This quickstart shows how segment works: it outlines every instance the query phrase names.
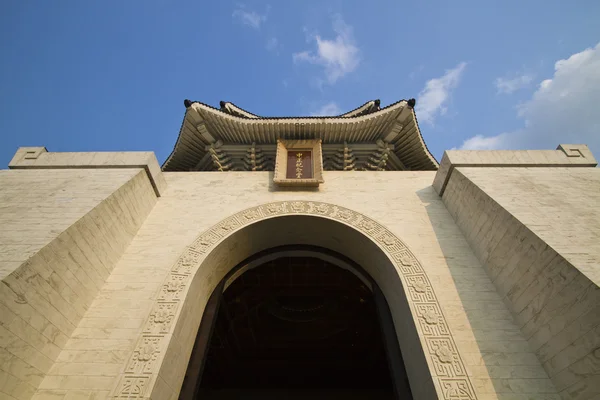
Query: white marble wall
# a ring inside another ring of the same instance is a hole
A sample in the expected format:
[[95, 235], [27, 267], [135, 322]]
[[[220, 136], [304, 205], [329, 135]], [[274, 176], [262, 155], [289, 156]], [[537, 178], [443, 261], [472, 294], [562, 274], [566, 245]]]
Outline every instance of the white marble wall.
[[143, 169], [72, 169], [50, 170], [26, 170], [0, 171], [0, 264], [2, 268], [0, 287], [0, 399], [30, 399], [51, 369], [121, 256], [155, 202], [156, 197]]
[[[57, 366], [44, 380], [36, 398], [47, 396], [65, 398], [78, 390], [87, 395], [107, 396], [110, 389], [105, 382], [113, 381], [131, 355], [163, 282], [171, 267], [182, 252], [200, 233], [232, 214], [249, 207], [274, 201], [301, 199], [334, 203], [359, 212], [383, 224], [406, 243], [418, 258], [432, 283], [480, 399], [492, 398], [509, 399], [543, 398], [557, 399], [554, 388], [514, 322], [509, 312], [440, 199], [431, 186], [434, 172], [325, 172], [325, 183], [317, 190], [279, 190], [271, 184], [272, 175], [267, 172], [198, 173], [164, 173], [168, 186], [74, 333], [70, 342], [59, 356]], [[161, 381], [165, 393], [176, 393], [179, 389]]]
[[600, 396], [600, 287], [600, 168], [494, 168], [456, 167], [443, 194], [443, 200], [478, 258], [482, 262], [499, 293], [511, 311], [518, 326], [564, 399], [591, 399]]
[[[553, 213], [552, 207], [533, 217], [532, 209], [538, 210], [553, 198], [553, 189], [537, 195], [544, 185], [563, 188], [553, 207], [576, 214], [579, 228], [569, 225], [571, 240], [562, 251], [566, 256], [584, 258], [576, 249], [600, 224], [579, 214], [595, 200], [595, 181], [585, 178], [573, 189], [573, 176], [561, 175], [535, 188], [514, 177], [504, 182], [495, 178], [494, 168], [478, 169], [455, 168], [441, 199], [432, 186], [434, 172], [324, 172], [325, 182], [318, 189], [282, 190], [272, 185], [272, 172], [211, 172], [165, 173], [127, 166], [125, 153], [117, 157], [124, 168], [109, 171], [122, 177], [113, 179], [113, 195], [98, 195], [98, 205], [78, 219], [51, 232], [48, 244], [33, 256], [45, 261], [38, 269], [47, 282], [55, 273], [62, 282], [62, 301], [56, 293], [45, 292], [45, 283], [25, 285], [27, 299], [45, 299], [26, 312], [18, 296], [0, 300], [2, 322], [0, 339], [6, 367], [0, 367], [0, 390], [6, 398], [35, 399], [99, 399], [108, 397], [138, 344], [164, 282], [176, 260], [200, 233], [241, 210], [271, 202], [297, 200], [318, 201], [350, 208], [382, 224], [413, 251], [430, 280], [479, 399], [559, 399], [559, 389], [568, 398], [589, 398], [594, 389], [591, 375], [580, 378], [595, 361], [590, 351], [597, 329], [597, 304], [593, 260], [571, 281], [580, 283], [584, 307], [559, 330], [555, 324], [544, 330], [527, 331], [513, 305], [530, 294], [530, 290], [510, 283], [513, 276], [508, 270], [489, 268], [489, 258], [510, 260], [512, 270], [526, 265], [517, 258], [524, 254], [523, 261], [549, 256], [554, 231], [566, 221], [557, 217], [548, 224], [543, 217]], [[532, 261], [521, 275], [539, 288], [563, 276], [563, 263], [536, 276]], [[162, 398], [176, 398], [178, 383], [165, 377], [150, 392]], [[41, 181], [51, 181], [62, 172], [83, 170], [44, 169], [43, 163], [34, 171], [2, 171], [2, 174], [35, 173]], [[493, 255], [487, 245], [514, 236], [521, 237], [520, 247], [510, 247]], [[509, 225], [496, 219], [521, 212], [519, 219], [529, 226], [506, 235]], [[74, 198], [103, 192], [92, 184], [71, 191]], [[567, 345], [543, 358], [542, 351], [553, 340]], [[51, 309], [42, 309], [47, 302], [55, 309], [64, 300], [54, 324], [47, 324]], [[542, 242], [528, 241], [526, 232], [546, 230]], [[185, 355], [189, 344], [176, 341], [166, 345]], [[567, 194], [587, 188], [587, 194], [573, 204]], [[60, 220], [66, 209], [47, 210], [47, 219]], [[551, 324], [554, 310], [563, 310], [560, 296], [550, 296], [557, 306], [547, 315]], [[571, 390], [574, 380], [589, 382], [579, 392]], [[28, 382], [23, 363], [38, 370]], [[537, 331], [545, 342], [530, 347]], [[547, 363], [567, 366], [554, 373]], [[523, 310], [536, 306], [535, 300], [522, 303]], [[510, 210], [525, 198], [529, 206]], [[94, 271], [105, 273], [95, 281], [89, 277]], [[85, 169], [85, 173], [98, 173], [98, 181], [104, 170]], [[22, 187], [15, 189], [15, 199], [27, 191]], [[22, 329], [26, 329], [20, 343], [14, 339]], [[42, 257], [47, 247], [55, 259]], [[84, 160], [83, 168], [94, 167], [93, 162]], [[55, 164], [60, 157], [44, 156]], [[64, 317], [69, 325], [59, 326]]]

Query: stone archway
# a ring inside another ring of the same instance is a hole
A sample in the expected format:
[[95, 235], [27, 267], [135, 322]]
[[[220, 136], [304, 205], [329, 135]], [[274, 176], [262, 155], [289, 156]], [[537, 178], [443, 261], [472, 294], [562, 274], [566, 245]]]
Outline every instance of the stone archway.
[[162, 287], [134, 351], [125, 367], [113, 392], [114, 398], [143, 398], [162, 399], [176, 398], [184, 376], [205, 305], [216, 286], [232, 268], [251, 255], [271, 247], [293, 244], [317, 245], [340, 253], [361, 265], [379, 286], [389, 305], [400, 346], [415, 399], [476, 399], [476, 395], [433, 289], [422, 267], [404, 243], [381, 224], [363, 215], [340, 206], [318, 202], [293, 201], [271, 203], [247, 209], [231, 216], [200, 235], [183, 253], [173, 266]]

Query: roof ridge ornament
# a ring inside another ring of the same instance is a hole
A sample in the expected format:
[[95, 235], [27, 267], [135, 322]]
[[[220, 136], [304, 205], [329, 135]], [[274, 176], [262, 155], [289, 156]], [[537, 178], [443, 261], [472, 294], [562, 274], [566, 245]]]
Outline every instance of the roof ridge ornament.
[[221, 111], [230, 115], [242, 118], [251, 119], [260, 119], [261, 117], [255, 114], [249, 112], [237, 106], [231, 102], [220, 101], [220, 111]]
[[362, 105], [355, 109], [343, 114], [341, 114], [337, 117], [351, 118], [352, 117], [358, 117], [370, 114], [379, 111], [381, 102], [379, 98], [368, 102]]

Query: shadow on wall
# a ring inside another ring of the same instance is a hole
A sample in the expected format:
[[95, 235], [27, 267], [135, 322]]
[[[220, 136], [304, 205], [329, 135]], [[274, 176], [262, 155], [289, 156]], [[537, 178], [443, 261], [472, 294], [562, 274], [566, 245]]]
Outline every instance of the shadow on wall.
[[274, 171], [268, 171], [268, 188], [269, 192], [283, 192], [287, 191], [300, 192], [319, 192], [320, 188], [318, 186], [316, 187], [307, 186], [305, 187], [301, 186], [297, 186], [289, 187], [278, 185], [274, 183]]
[[[561, 399], [536, 356], [532, 351], [485, 270], [472, 251], [464, 252], [465, 248], [470, 248], [465, 238], [433, 187], [429, 187], [416, 192], [426, 210], [462, 304], [442, 304], [444, 311], [449, 319], [453, 320], [455, 309], [459, 314], [462, 307], [468, 319], [468, 326], [457, 330], [461, 323], [454, 324], [453, 334], [457, 342], [462, 355], [468, 359], [464, 360], [471, 372], [480, 368], [486, 369], [491, 381], [473, 379], [477, 392], [482, 397], [493, 393], [501, 400], [515, 399], [516, 394], [527, 398]], [[469, 327], [477, 344], [471, 342]]]

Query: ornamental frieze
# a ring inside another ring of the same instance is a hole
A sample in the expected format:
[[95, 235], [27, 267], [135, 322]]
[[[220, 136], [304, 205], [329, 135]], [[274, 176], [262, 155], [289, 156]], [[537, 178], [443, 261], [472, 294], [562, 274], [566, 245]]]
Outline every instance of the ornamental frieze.
[[178, 275], [170, 274], [169, 276], [161, 288], [158, 298], [159, 301], [180, 301], [181, 297], [187, 286], [187, 282], [190, 280], [188, 275]]
[[477, 397], [470, 382], [468, 378], [456, 378], [452, 379], [444, 378], [439, 379], [443, 397], [446, 400], [475, 400]]
[[[443, 398], [447, 400], [464, 399], [473, 400], [477, 398], [439, 303], [429, 280], [419, 262], [402, 241], [384, 226], [359, 213], [336, 205], [319, 202], [295, 201], [284, 201], [261, 205], [244, 210], [227, 218], [203, 233], [186, 249], [175, 263], [160, 290], [157, 299], [143, 329], [144, 334], [167, 335], [173, 333], [174, 324], [192, 278], [210, 251], [235, 231], [257, 221], [284, 215], [313, 215], [338, 221], [355, 229], [371, 239], [386, 253], [398, 272], [420, 336], [425, 338], [426, 346], [423, 350], [431, 362], [433, 379], [437, 381]], [[141, 398], [148, 395], [148, 377], [156, 377], [164, 355], [154, 350], [158, 344], [154, 342], [145, 343], [143, 338], [141, 347], [136, 347], [128, 363], [128, 367], [113, 390], [112, 398]]]
[[131, 376], [126, 375], [122, 376], [115, 389], [112, 397], [116, 399], [138, 399], [143, 398], [149, 385], [150, 380], [148, 376]]
[[210, 231], [204, 233], [197, 238], [190, 247], [190, 249], [197, 252], [202, 254], [206, 253], [210, 249], [211, 249], [214, 244], [217, 243], [220, 237]]
[[445, 336], [450, 335], [449, 330], [441, 311], [437, 303], [420, 303], [415, 305], [416, 312], [419, 318], [418, 320], [421, 331], [424, 336]]
[[425, 274], [421, 273], [420, 275], [416, 275], [406, 276], [405, 279], [408, 285], [407, 291], [409, 300], [415, 303], [432, 302], [438, 303], [430, 283]]
[[190, 249], [186, 249], [175, 265], [172, 270], [173, 273], [178, 274], [189, 275], [198, 263], [202, 255], [202, 254], [196, 251]]
[[179, 302], [159, 302], [161, 303], [156, 303], [151, 311], [149, 318], [144, 326], [143, 333], [146, 334], [165, 334], [170, 332], [172, 322], [175, 316]]
[[466, 371], [461, 359], [460, 358], [454, 342], [448, 337], [429, 337], [425, 336], [427, 348], [429, 354], [437, 376], [454, 377], [466, 376]]
[[400, 252], [393, 254], [393, 258], [401, 273], [404, 276], [419, 274], [423, 273], [422, 267], [417, 261], [410, 253], [407, 249], [402, 249]]
[[161, 352], [162, 341], [166, 339], [162, 336], [144, 336], [135, 349], [132, 357], [126, 370], [126, 373], [141, 374], [151, 374], [154, 370], [155, 364]]

